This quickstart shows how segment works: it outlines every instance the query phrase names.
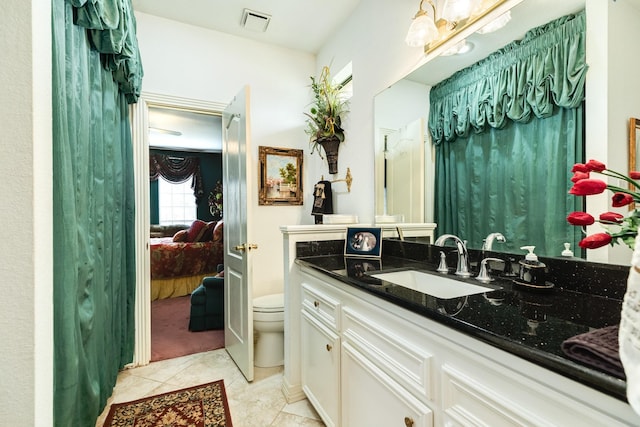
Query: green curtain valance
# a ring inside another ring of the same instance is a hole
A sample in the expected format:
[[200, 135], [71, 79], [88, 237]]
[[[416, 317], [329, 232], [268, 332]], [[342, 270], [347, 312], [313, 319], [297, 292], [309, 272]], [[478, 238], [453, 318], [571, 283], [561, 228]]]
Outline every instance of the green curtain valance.
[[88, 29], [87, 33], [92, 47], [100, 53], [103, 66], [113, 74], [113, 78], [118, 84], [120, 92], [124, 94], [128, 103], [135, 103], [139, 99], [142, 84], [143, 70], [136, 34], [136, 21], [130, 0], [67, 0], [76, 10], [75, 24]]
[[586, 34], [585, 11], [576, 14], [568, 15], [529, 31], [522, 40], [513, 42], [473, 65], [460, 71], [433, 87], [430, 93], [430, 107], [429, 128], [435, 145], [445, 141], [452, 142], [458, 137], [468, 136], [470, 132], [480, 133], [488, 126], [501, 129], [508, 118], [517, 122], [528, 122], [534, 114], [538, 118], [550, 117], [556, 106], [566, 108], [577, 108], [584, 99], [585, 78], [587, 69], [585, 43]]

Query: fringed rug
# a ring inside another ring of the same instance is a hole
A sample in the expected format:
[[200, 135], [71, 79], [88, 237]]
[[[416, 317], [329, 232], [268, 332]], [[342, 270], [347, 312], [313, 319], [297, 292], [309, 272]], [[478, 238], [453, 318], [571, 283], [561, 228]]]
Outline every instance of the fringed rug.
[[103, 427], [119, 427], [123, 426], [142, 427], [189, 426], [198, 427], [233, 427], [229, 411], [223, 379], [214, 382], [158, 395], [130, 402], [112, 404], [110, 410]]

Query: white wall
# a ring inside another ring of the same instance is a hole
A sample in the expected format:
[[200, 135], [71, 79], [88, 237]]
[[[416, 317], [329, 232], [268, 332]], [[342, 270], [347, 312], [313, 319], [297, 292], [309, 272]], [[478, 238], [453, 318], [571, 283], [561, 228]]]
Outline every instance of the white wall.
[[[587, 61], [590, 67], [587, 74], [586, 93], [586, 159], [599, 159], [613, 170], [624, 173], [628, 170], [628, 121], [630, 117], [640, 117], [640, 87], [637, 83], [638, 68], [640, 70], [640, 58], [633, 52], [633, 42], [640, 39], [640, 2], [618, 1], [587, 0]], [[587, 254], [590, 261], [628, 265], [633, 252], [624, 245], [618, 245], [613, 247], [608, 246], [597, 250], [589, 250]], [[595, 216], [608, 211], [617, 211], [623, 214], [628, 213], [626, 208], [616, 209], [611, 207], [611, 193], [607, 192], [601, 195], [587, 197], [587, 210]], [[597, 224], [588, 228], [588, 234], [604, 231]], [[610, 180], [611, 184], [626, 187], [626, 183]]]
[[[374, 148], [373, 97], [417, 66], [424, 58], [421, 48], [410, 48], [403, 42], [412, 17], [416, 13], [419, 2], [412, 0], [397, 0], [392, 2], [384, 0], [362, 0], [347, 23], [340, 28], [332, 39], [321, 50], [318, 55], [316, 74], [321, 66], [331, 64], [332, 70], [339, 70], [351, 61], [353, 69], [353, 96], [351, 100], [351, 110], [345, 122], [346, 140], [339, 148], [339, 178], [349, 166], [354, 179], [351, 193], [336, 194], [334, 204], [338, 213], [354, 213], [358, 215], [361, 222], [372, 222], [374, 218]], [[327, 166], [316, 161], [312, 166], [316, 175], [327, 173]], [[340, 184], [336, 184], [334, 190], [340, 190]]]
[[0, 283], [3, 289], [0, 301], [0, 390], [0, 425], [7, 426], [27, 425], [47, 426], [53, 424], [53, 329], [52, 292], [52, 210], [51, 82], [51, 0], [4, 0], [0, 5], [0, 48], [3, 58], [0, 68], [0, 81], [5, 82], [0, 93], [0, 126], [1, 130], [0, 155], [4, 167], [0, 168], [0, 181], [4, 182], [0, 190], [0, 223], [4, 224], [5, 237], [0, 242]]
[[[138, 38], [145, 72], [142, 88], [144, 92], [223, 103], [228, 103], [244, 85], [249, 85], [251, 93], [251, 112], [252, 144], [254, 176], [258, 176], [258, 146], [267, 146], [303, 149], [305, 156], [303, 162], [304, 206], [258, 206], [256, 190], [251, 201], [253, 229], [255, 233], [252, 243], [258, 243], [259, 249], [253, 254], [254, 292], [255, 296], [282, 291], [282, 236], [278, 227], [289, 224], [312, 224], [311, 207], [312, 186], [320, 177], [310, 172], [307, 166], [318, 158], [309, 156], [308, 136], [304, 133], [304, 111], [311, 100], [309, 77], [315, 73], [315, 59], [313, 55], [277, 47], [230, 35], [180, 23], [146, 14], [136, 13]], [[248, 183], [257, 188], [257, 183]]]

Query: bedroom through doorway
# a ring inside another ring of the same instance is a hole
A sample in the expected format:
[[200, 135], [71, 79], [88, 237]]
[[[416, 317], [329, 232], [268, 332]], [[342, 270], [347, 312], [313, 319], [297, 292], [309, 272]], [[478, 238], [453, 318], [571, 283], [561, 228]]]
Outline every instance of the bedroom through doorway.
[[150, 273], [150, 361], [157, 361], [224, 347], [224, 329], [190, 331], [189, 325], [191, 305], [190, 295], [201, 283], [203, 277], [217, 275], [223, 260], [222, 221], [223, 217], [222, 134], [221, 116], [219, 112], [149, 105], [148, 112], [149, 195], [148, 206], [149, 211]]

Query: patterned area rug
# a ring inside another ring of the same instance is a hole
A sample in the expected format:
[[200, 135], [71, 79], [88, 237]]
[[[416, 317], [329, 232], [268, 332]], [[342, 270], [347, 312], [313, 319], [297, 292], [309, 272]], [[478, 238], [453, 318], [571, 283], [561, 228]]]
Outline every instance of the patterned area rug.
[[103, 427], [119, 427], [123, 426], [142, 427], [186, 426], [201, 427], [233, 427], [229, 411], [223, 379], [214, 382], [158, 395], [130, 402], [114, 404], [113, 403]]

